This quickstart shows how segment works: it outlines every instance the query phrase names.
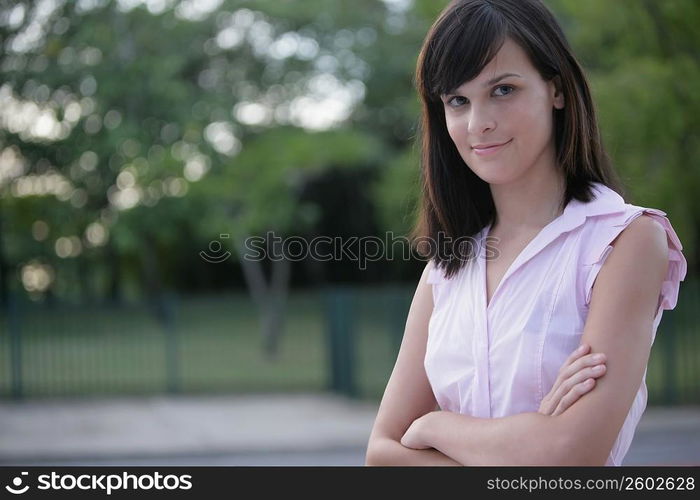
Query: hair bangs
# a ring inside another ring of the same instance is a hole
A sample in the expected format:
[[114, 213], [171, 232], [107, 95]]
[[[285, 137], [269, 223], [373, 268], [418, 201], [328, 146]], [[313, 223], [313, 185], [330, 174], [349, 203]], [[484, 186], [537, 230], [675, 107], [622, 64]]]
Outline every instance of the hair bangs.
[[421, 92], [431, 101], [438, 101], [440, 96], [453, 91], [462, 84], [475, 78], [498, 52], [508, 35], [507, 22], [501, 13], [491, 7], [481, 5], [471, 9], [467, 7], [446, 12], [428, 36], [420, 73], [422, 85]]

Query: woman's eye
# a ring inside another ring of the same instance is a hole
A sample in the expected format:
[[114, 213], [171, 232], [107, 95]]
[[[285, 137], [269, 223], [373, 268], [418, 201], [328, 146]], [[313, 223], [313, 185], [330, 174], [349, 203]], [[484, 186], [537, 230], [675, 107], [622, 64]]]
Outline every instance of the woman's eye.
[[509, 89], [510, 89], [510, 92], [506, 93], [505, 95], [511, 94], [514, 89], [512, 86], [506, 85], [500, 85], [495, 88], [495, 90], [504, 88]]
[[[454, 108], [464, 105], [468, 102], [466, 98], [461, 96], [455, 96], [447, 100], [447, 105]], [[509, 85], [500, 85], [494, 88], [494, 93], [500, 89], [509, 89], [504, 93], [495, 94], [497, 97], [501, 97], [506, 96], [512, 93], [516, 89]]]
[[455, 96], [448, 100], [447, 103], [452, 107], [457, 107], [465, 103], [466, 99], [463, 97], [459, 96]]

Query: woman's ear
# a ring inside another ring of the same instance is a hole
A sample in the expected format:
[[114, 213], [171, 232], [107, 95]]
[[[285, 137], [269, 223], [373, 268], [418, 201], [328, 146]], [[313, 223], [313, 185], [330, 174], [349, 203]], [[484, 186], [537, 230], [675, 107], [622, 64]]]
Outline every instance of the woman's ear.
[[560, 75], [555, 75], [550, 82], [550, 83], [553, 88], [553, 93], [554, 107], [558, 109], [562, 109], [564, 107], [565, 103], [564, 95], [562, 90], [562, 86], [561, 79]]

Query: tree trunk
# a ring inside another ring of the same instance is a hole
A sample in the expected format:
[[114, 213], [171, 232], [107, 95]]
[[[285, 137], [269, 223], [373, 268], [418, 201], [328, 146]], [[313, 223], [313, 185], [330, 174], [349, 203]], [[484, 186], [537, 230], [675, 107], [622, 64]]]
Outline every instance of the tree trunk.
[[273, 261], [270, 281], [269, 285], [265, 278], [261, 262], [256, 260], [249, 260], [245, 258], [244, 237], [234, 238], [238, 253], [239, 261], [242, 267], [244, 279], [259, 313], [261, 329], [261, 337], [264, 355], [270, 360], [276, 359], [279, 353], [279, 341], [284, 331], [286, 303], [288, 292], [291, 267], [290, 263], [284, 255], [281, 260]]
[[120, 304], [122, 300], [121, 281], [121, 265], [119, 256], [111, 240], [106, 247], [107, 264], [109, 272], [109, 281], [107, 294], [110, 301], [116, 304]]
[[164, 325], [167, 321], [167, 312], [164, 306], [162, 294], [162, 283], [158, 261], [156, 254], [156, 245], [151, 236], [147, 234], [142, 234], [142, 241], [143, 241], [141, 262], [142, 266], [143, 278], [149, 301], [153, 309], [158, 320]]
[[4, 234], [3, 219], [2, 206], [0, 201], [0, 304], [5, 311], [9, 303], [9, 266], [6, 260], [4, 250]]

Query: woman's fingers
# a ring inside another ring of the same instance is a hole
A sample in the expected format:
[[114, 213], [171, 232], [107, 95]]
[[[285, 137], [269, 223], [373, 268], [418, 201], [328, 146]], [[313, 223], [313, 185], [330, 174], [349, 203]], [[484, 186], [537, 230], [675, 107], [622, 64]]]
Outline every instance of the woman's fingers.
[[592, 389], [592, 384], [590, 387], [579, 385], [585, 383], [590, 379], [594, 379], [598, 378], [604, 374], [607, 367], [603, 364], [587, 367], [580, 370], [562, 382], [551, 398], [551, 406], [557, 409], [563, 400], [568, 397], [567, 401], [569, 406], [587, 391], [581, 392], [584, 388]]
[[571, 353], [563, 365], [568, 365], [588, 352], [590, 346], [586, 343], [582, 344], [575, 350]]
[[584, 356], [574, 361], [569, 365], [560, 369], [560, 377], [562, 382], [570, 378], [580, 371], [590, 367], [605, 363], [606, 359], [605, 355], [602, 353], [592, 353]]
[[585, 354], [589, 350], [590, 346], [586, 344], [582, 344], [575, 350], [571, 353], [560, 368], [556, 379], [552, 389], [548, 395], [548, 396], [552, 394], [555, 389], [560, 385], [563, 379], [562, 376], [562, 370], [569, 366], [576, 360]]
[[558, 389], [562, 382], [577, 370], [571, 368], [582, 360], [591, 347], [587, 344], [583, 344], [571, 353], [560, 368], [557, 377], [550, 393], [551, 394]]
[[572, 405], [582, 396], [591, 390], [595, 384], [595, 379], [591, 378], [587, 378], [586, 380], [577, 384], [566, 394], [562, 398], [557, 408], [553, 411], [552, 416], [558, 415], [562, 413]]
[[551, 405], [550, 401], [548, 397], [550, 395], [546, 395], [542, 400], [538, 409], [538, 413], [545, 415], [551, 415], [552, 412]]
[[569, 356], [560, 369], [556, 380], [552, 388], [542, 401], [538, 412], [547, 415], [559, 414], [569, 407], [584, 394], [592, 389], [595, 384], [595, 379], [603, 375], [606, 371], [605, 360], [605, 355], [601, 353], [586, 354], [590, 348], [588, 344], [583, 344]]

